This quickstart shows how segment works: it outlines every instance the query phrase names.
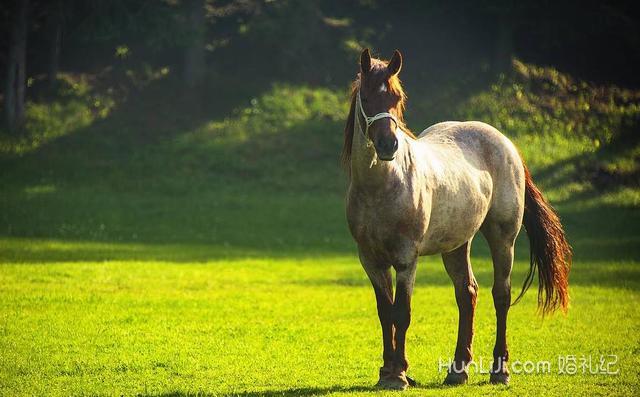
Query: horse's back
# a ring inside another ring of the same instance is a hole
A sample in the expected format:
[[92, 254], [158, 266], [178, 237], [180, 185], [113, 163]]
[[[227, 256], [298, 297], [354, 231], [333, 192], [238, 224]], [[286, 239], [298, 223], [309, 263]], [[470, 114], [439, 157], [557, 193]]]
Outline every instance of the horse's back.
[[525, 180], [524, 163], [515, 145], [503, 134], [494, 127], [482, 122], [465, 122], [456, 126], [450, 133], [458, 136], [457, 140], [463, 141], [476, 139], [481, 143], [479, 152], [490, 172], [493, 182], [493, 191], [490, 208], [485, 224], [493, 229], [497, 229], [507, 234], [516, 234], [520, 227], [524, 210]]
[[430, 126], [419, 135], [419, 140], [427, 142], [431, 140], [438, 142], [443, 140], [455, 143], [461, 154], [457, 161], [464, 162], [476, 169], [486, 171], [490, 175], [492, 188], [487, 218], [501, 224], [507, 223], [520, 225], [524, 206], [524, 164], [514, 144], [504, 135], [494, 127], [486, 123], [475, 121], [460, 122], [456, 121], [446, 121]]
[[[466, 160], [472, 162], [476, 166], [490, 171], [494, 178], [503, 172], [510, 172], [523, 170], [522, 160], [514, 144], [503, 134], [494, 127], [486, 123], [477, 121], [445, 121], [430, 126], [418, 135], [419, 140], [440, 140], [444, 137], [449, 141], [454, 142], [464, 154]], [[522, 180], [525, 174], [522, 173]]]

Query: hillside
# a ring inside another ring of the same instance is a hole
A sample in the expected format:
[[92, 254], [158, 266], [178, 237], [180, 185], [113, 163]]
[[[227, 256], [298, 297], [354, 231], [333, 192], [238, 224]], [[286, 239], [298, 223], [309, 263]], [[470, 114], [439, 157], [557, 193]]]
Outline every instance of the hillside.
[[[2, 141], [2, 215], [0, 230], [4, 238], [43, 238], [64, 241], [141, 244], [190, 244], [204, 246], [191, 254], [203, 259], [223, 255], [249, 255], [268, 252], [272, 255], [349, 252], [354, 249], [344, 222], [342, 198], [347, 181], [338, 164], [344, 118], [347, 112], [347, 90], [278, 83], [255, 93], [238, 92], [231, 83], [216, 87], [217, 96], [208, 98], [206, 106], [194, 107], [187, 97], [173, 94], [174, 81], [160, 72], [139, 87], [135, 97], [120, 102], [116, 93], [87, 77], [67, 75], [60, 83], [58, 98], [51, 106], [34, 101], [28, 107], [29, 136]], [[495, 125], [514, 141], [545, 192], [564, 217], [578, 257], [596, 241], [603, 245], [601, 254], [624, 258], [638, 254], [639, 234], [628, 226], [638, 219], [640, 147], [637, 132], [640, 109], [640, 91], [588, 84], [549, 68], [536, 67], [515, 60], [511, 72], [501, 75], [485, 89], [464, 98], [410, 98], [406, 117], [411, 128], [421, 130], [418, 120], [437, 120], [431, 103], [447, 108], [454, 119], [478, 119]], [[39, 247], [32, 254], [64, 256], [64, 249]], [[120, 254], [107, 248], [97, 250], [96, 257], [106, 259]], [[625, 238], [611, 239], [608, 234], [622, 228], [628, 232]], [[9, 249], [2, 254], [7, 259], [18, 254]], [[172, 255], [159, 249], [152, 256]]]

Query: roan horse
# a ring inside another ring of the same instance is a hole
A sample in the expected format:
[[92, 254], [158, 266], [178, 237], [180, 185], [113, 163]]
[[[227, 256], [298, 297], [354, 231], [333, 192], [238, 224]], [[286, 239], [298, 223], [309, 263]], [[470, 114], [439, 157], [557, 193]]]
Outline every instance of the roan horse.
[[[383, 365], [380, 369], [378, 387], [402, 390], [415, 383], [406, 374], [408, 363], [405, 353], [405, 341], [411, 315], [410, 305], [418, 256], [441, 253], [446, 271], [453, 282], [459, 313], [458, 335], [454, 358], [445, 380], [445, 384], [462, 384], [468, 380], [468, 365], [472, 358], [473, 321], [478, 288], [470, 263], [471, 240], [479, 230], [490, 246], [494, 269], [493, 296], [497, 326], [490, 382], [507, 384], [509, 379], [506, 333], [507, 314], [511, 304], [511, 272], [516, 238], [523, 223], [530, 239], [530, 269], [517, 302], [531, 284], [537, 267], [539, 282], [538, 305], [543, 314], [560, 308], [566, 311], [568, 304], [568, 277], [572, 254], [558, 217], [534, 183], [517, 150], [509, 140], [492, 126], [479, 122], [444, 122], [433, 125], [416, 137], [407, 129], [403, 121], [403, 112], [406, 98], [398, 78], [402, 65], [402, 56], [397, 50], [389, 62], [371, 58], [369, 50], [365, 48], [360, 57], [361, 70], [353, 85], [350, 110], [346, 126], [342, 159], [350, 180], [347, 196], [347, 217], [350, 230], [358, 246], [360, 260], [374, 288], [383, 340]], [[393, 294], [391, 266], [396, 270], [395, 298]]]

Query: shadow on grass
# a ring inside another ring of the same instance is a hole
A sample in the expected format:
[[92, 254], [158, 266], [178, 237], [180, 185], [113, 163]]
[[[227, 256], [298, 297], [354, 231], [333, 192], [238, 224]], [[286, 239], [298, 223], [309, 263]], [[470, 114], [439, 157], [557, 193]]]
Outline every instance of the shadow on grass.
[[199, 396], [237, 397], [283, 397], [308, 396], [325, 395], [335, 393], [364, 392], [374, 392], [378, 390], [374, 387], [360, 386], [353, 386], [349, 387], [341, 386], [333, 386], [331, 387], [317, 387], [295, 388], [276, 390], [252, 391], [236, 392], [223, 394], [199, 393], [182, 392], [178, 391], [170, 392], [157, 395], [150, 395], [156, 397], [176, 397]]
[[[577, 262], [572, 269], [569, 282], [570, 286], [594, 286], [640, 291], [640, 267], [631, 263]], [[428, 288], [430, 286], [450, 286], [453, 294], [453, 285], [446, 273], [441, 263], [426, 263], [419, 266], [416, 277], [416, 285]], [[335, 278], [321, 278], [289, 281], [295, 284], [313, 287], [324, 286], [359, 287], [369, 288], [371, 284], [364, 274], [356, 273]], [[493, 268], [486, 262], [472, 261], [474, 274], [481, 290], [490, 290], [493, 284]], [[528, 271], [528, 264], [519, 262], [514, 265], [511, 281], [513, 294], [519, 294]], [[537, 282], [536, 280], [527, 293], [535, 295], [537, 291]]]
[[355, 250], [345, 252], [299, 247], [292, 247], [284, 249], [263, 247], [263, 249], [247, 247], [215, 244], [167, 244], [119, 243], [47, 239], [0, 238], [0, 262], [13, 263], [49, 264], [59, 262], [94, 262], [117, 261], [152, 262], [184, 263], [191, 262], [201, 263], [231, 260], [235, 261], [261, 259], [266, 260], [276, 260], [280, 259], [293, 260], [333, 258], [337, 257], [352, 256], [357, 264], [357, 254]]
[[[240, 258], [284, 258], [352, 256], [357, 263], [356, 246], [347, 230], [343, 200], [338, 194], [318, 195], [298, 193], [265, 193], [253, 195], [234, 192], [204, 193], [194, 197], [171, 197], [151, 195], [103, 194], [96, 190], [79, 198], [82, 192], [58, 192], [33, 195], [25, 193], [9, 193], [0, 198], [0, 205], [4, 210], [0, 215], [0, 260], [7, 262], [46, 262], [119, 260], [193, 262]], [[640, 222], [640, 212], [630, 207], [599, 206], [590, 208], [563, 207], [561, 213], [577, 263], [600, 261], [634, 261], [640, 259], [640, 234], [637, 227]], [[476, 237], [473, 245], [472, 260], [491, 258], [483, 237]], [[529, 248], [526, 233], [522, 230], [516, 248], [516, 259], [527, 261]]]
[[[159, 397], [178, 397], [197, 396], [244, 397], [283, 397], [306, 396], [316, 396], [337, 393], [368, 392], [379, 394], [378, 393], [386, 391], [373, 386], [352, 386], [348, 387], [342, 386], [333, 386], [329, 387], [316, 387], [294, 388], [278, 390], [249, 391], [218, 394], [198, 393], [192, 393], [176, 391], [150, 396]], [[418, 392], [422, 390], [432, 390], [455, 389], [457, 386], [444, 385], [442, 381], [432, 381], [434, 382], [422, 383], [418, 382], [418, 384], [408, 389], [414, 391]], [[483, 382], [479, 385], [489, 384], [489, 382]]]
[[[212, 266], [251, 266], [251, 261], [273, 261], [274, 273], [283, 270], [277, 266], [279, 260], [300, 264], [307, 266], [322, 266], [339, 263], [338, 267], [334, 266], [323, 277], [298, 279], [283, 276], [282, 283], [312, 287], [335, 286], [348, 288], [357, 287], [370, 288], [370, 283], [360, 266], [355, 249], [350, 252], [312, 250], [280, 250], [270, 251], [254, 249], [200, 245], [159, 244], [155, 245], [143, 244], [75, 242], [15, 239], [0, 239], [0, 262], [7, 264], [39, 264], [48, 265], [58, 262], [89, 262], [120, 261], [146, 263], [158, 262], [167, 264], [194, 263], [207, 263]], [[570, 285], [595, 286], [640, 290], [640, 268], [634, 260], [617, 261], [591, 259], [585, 260], [578, 258], [574, 263], [570, 277]], [[420, 259], [416, 280], [417, 286], [451, 286], [451, 282], [445, 271], [439, 255]], [[482, 239], [477, 239], [472, 256], [473, 270], [481, 289], [490, 288], [493, 282], [493, 269], [486, 245]], [[518, 293], [528, 270], [528, 249], [526, 239], [522, 236], [516, 248], [518, 253], [512, 276], [513, 291]], [[529, 292], [535, 294], [535, 284]]]

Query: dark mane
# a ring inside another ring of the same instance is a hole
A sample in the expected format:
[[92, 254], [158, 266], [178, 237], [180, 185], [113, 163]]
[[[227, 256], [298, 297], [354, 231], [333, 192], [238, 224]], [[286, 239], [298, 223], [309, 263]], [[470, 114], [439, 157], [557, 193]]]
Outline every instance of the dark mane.
[[[361, 82], [361, 73], [358, 73], [356, 80], [352, 83], [350, 97], [350, 108], [344, 131], [344, 143], [341, 156], [341, 162], [343, 167], [348, 171], [350, 166], [353, 137], [355, 129], [354, 119], [356, 98]], [[394, 109], [397, 117], [400, 123], [398, 127], [410, 137], [416, 139], [415, 135], [409, 130], [404, 121], [403, 115], [407, 97], [401, 85], [400, 79], [395, 75], [388, 79], [389, 91], [399, 98], [398, 102]], [[377, 59], [372, 59], [372, 68], [371, 73], [373, 79], [378, 79], [382, 82], [386, 68], [387, 62]]]

